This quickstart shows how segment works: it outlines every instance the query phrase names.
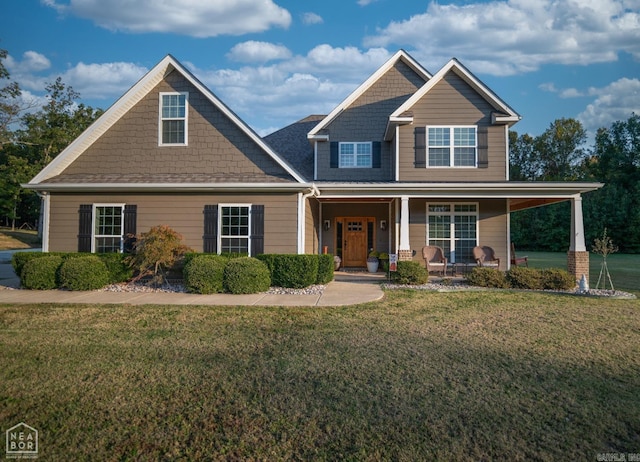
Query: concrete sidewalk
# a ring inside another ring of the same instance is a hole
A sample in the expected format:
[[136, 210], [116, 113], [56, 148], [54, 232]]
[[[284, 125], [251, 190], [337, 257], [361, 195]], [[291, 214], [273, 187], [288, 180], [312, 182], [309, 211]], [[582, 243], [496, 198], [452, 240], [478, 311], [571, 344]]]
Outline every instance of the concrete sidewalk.
[[57, 290], [43, 291], [18, 289], [19, 281], [10, 264], [0, 264], [0, 304], [74, 303], [81, 304], [119, 304], [142, 305], [150, 304], [167, 305], [246, 305], [269, 306], [344, 306], [380, 300], [384, 296], [379, 284], [384, 281], [384, 276], [380, 274], [369, 275], [365, 273], [356, 274], [336, 272], [334, 281], [328, 284], [323, 293], [319, 295], [255, 294], [243, 295], [221, 294], [204, 295], [180, 293], [142, 293], [136, 292], [72, 291]]

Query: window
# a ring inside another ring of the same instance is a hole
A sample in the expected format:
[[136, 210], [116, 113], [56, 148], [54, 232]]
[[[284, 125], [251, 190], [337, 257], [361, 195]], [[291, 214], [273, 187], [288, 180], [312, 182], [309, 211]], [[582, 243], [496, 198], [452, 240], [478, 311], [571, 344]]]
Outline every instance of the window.
[[250, 244], [250, 205], [220, 205], [220, 253], [236, 253], [249, 254]]
[[477, 140], [475, 126], [449, 127], [435, 126], [431, 126], [427, 128], [427, 151], [428, 159], [427, 166], [432, 167], [476, 167], [476, 162]]
[[372, 168], [372, 142], [341, 142], [339, 145], [339, 168]]
[[478, 228], [478, 208], [477, 204], [427, 204], [427, 245], [434, 245], [442, 248], [449, 262], [473, 262], [472, 250], [477, 244]]
[[187, 145], [187, 105], [188, 93], [160, 93], [160, 112], [159, 145]]
[[124, 224], [124, 205], [120, 204], [96, 204], [94, 206], [93, 219], [94, 217], [92, 244], [91, 252], [98, 253], [111, 253], [116, 252], [120, 254], [123, 250]]

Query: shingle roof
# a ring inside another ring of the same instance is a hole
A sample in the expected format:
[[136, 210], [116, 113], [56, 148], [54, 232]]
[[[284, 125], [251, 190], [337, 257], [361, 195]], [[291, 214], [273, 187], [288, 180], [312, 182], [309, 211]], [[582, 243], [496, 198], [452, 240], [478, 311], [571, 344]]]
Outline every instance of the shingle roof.
[[314, 154], [313, 147], [307, 138], [307, 134], [316, 126], [318, 122], [324, 119], [326, 115], [311, 115], [277, 131], [263, 138], [265, 142], [285, 160], [308, 181], [313, 180], [314, 164]]

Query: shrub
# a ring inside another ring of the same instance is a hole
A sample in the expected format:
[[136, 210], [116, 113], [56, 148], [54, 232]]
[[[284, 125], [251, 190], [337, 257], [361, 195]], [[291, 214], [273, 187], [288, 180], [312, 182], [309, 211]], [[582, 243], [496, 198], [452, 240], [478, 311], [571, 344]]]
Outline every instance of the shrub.
[[202, 254], [194, 257], [190, 257], [183, 270], [185, 288], [190, 292], [205, 294], [220, 293], [224, 291], [224, 269], [229, 260], [228, 258], [212, 254]]
[[16, 275], [21, 275], [24, 265], [29, 261], [40, 258], [51, 256], [59, 256], [63, 257], [66, 253], [43, 252], [29, 251], [23, 251], [21, 252], [15, 252], [12, 257], [11, 263]]
[[264, 254], [257, 257], [260, 260], [265, 263], [269, 269], [271, 276], [271, 282], [274, 286], [290, 288], [304, 288], [316, 283], [318, 276], [318, 259], [316, 255], [293, 254]]
[[576, 280], [574, 276], [565, 270], [553, 268], [543, 270], [542, 273], [543, 288], [549, 290], [569, 290], [575, 288], [576, 284]]
[[318, 258], [318, 273], [316, 281], [316, 284], [326, 284], [330, 282], [334, 279], [334, 260], [333, 255], [329, 254], [322, 254], [317, 256]]
[[540, 270], [532, 268], [514, 266], [506, 273], [507, 280], [511, 287], [519, 289], [542, 289], [543, 287], [542, 274]]
[[57, 278], [58, 269], [63, 261], [62, 257], [55, 255], [47, 255], [25, 261], [20, 274], [21, 286], [27, 289], [44, 290], [50, 290], [58, 287], [58, 276]]
[[225, 290], [233, 294], [246, 294], [263, 292], [268, 290], [271, 284], [270, 272], [266, 264], [258, 259], [250, 257], [240, 257], [242, 258], [233, 259], [228, 262], [224, 270], [224, 286]]
[[394, 282], [398, 284], [425, 284], [428, 280], [428, 274], [426, 270], [419, 262], [409, 261], [400, 261], [397, 265], [397, 271], [391, 273]]
[[467, 275], [467, 280], [470, 284], [482, 287], [495, 288], [508, 288], [509, 286], [508, 282], [504, 273], [497, 269], [488, 267], [475, 267], [471, 273]]
[[97, 256], [92, 255], [88, 256], [82, 256], [69, 258], [63, 261], [59, 269], [59, 277], [60, 287], [74, 291], [81, 290], [94, 290], [99, 289], [105, 286], [109, 283], [110, 276], [106, 264]]
[[[133, 270], [127, 263], [128, 254], [119, 253], [106, 253], [102, 254], [96, 254], [106, 266], [109, 274], [109, 284], [114, 284], [129, 281], [133, 276]], [[73, 255], [82, 255], [80, 254], [70, 254]]]

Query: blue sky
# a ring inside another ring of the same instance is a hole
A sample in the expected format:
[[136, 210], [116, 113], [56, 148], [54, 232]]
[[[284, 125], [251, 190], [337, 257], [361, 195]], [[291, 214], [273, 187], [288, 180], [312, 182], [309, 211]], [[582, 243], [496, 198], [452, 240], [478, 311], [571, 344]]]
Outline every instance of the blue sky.
[[640, 113], [640, 0], [321, 0], [14, 0], [4, 2], [0, 46], [10, 53], [5, 65], [24, 91], [25, 101], [36, 101], [43, 96], [45, 85], [59, 76], [81, 94], [83, 104], [106, 109], [169, 52], [181, 62], [257, 132], [264, 135], [311, 114], [326, 114], [400, 48], [405, 49], [433, 74], [454, 56], [520, 114], [523, 120], [512, 128], [520, 133], [540, 134], [558, 117], [577, 117], [591, 133], [618, 120], [626, 120], [633, 112]]

